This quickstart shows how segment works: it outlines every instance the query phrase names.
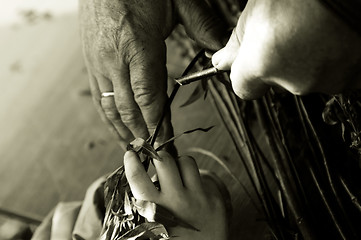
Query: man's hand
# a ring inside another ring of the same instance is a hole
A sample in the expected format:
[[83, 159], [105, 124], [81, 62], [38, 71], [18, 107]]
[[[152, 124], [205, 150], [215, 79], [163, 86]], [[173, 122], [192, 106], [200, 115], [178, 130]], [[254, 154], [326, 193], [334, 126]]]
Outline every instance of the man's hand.
[[158, 152], [163, 161], [154, 160], [154, 164], [157, 172], [161, 191], [158, 191], [147, 174], [137, 155], [133, 152], [128, 151], [125, 155], [124, 160], [125, 173], [134, 197], [137, 199], [150, 201], [160, 205], [171, 211], [176, 217], [192, 225], [201, 231], [190, 230], [182, 227], [167, 228], [170, 236], [177, 236], [177, 239], [189, 239], [210, 240], [215, 239], [219, 240], [226, 239], [227, 235], [227, 219], [225, 206], [222, 197], [215, 184], [208, 184], [207, 189], [202, 181], [195, 161], [189, 157], [183, 157], [179, 158], [177, 163], [167, 152]]
[[[85, 60], [89, 75], [92, 94], [98, 111], [104, 120], [118, 135], [123, 147], [136, 137], [147, 138], [153, 131], [161, 116], [167, 97], [166, 45], [164, 41], [172, 31], [174, 26], [179, 22], [185, 26], [189, 36], [193, 38], [202, 46], [212, 50], [218, 50], [221, 46], [218, 38], [222, 38], [220, 22], [212, 16], [205, 3], [201, 0], [196, 1], [188, 0], [178, 0], [173, 2], [169, 0], [79, 0], [81, 34]], [[172, 133], [169, 117], [160, 134], [161, 140], [169, 138]], [[115, 92], [115, 97], [101, 97], [102, 92]]]
[[213, 65], [220, 69], [231, 69], [231, 77], [233, 88], [238, 96], [245, 99], [252, 99], [260, 97], [272, 86], [281, 87], [295, 94], [306, 94], [310, 92], [336, 93], [353, 88], [361, 88], [361, 36], [350, 28], [332, 12], [327, 9], [316, 0], [293, 1], [280, 0], [276, 1], [264, 0], [249, 0], [226, 47], [214, 54], [212, 59]]

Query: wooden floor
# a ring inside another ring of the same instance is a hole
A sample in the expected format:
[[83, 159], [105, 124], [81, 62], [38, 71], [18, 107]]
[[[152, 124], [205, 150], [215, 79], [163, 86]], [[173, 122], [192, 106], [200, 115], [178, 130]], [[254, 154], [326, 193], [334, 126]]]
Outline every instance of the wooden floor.
[[[89, 92], [86, 72], [82, 58], [76, 13], [33, 24], [26, 24], [15, 26], [0, 26], [0, 135], [0, 208], [21, 213], [42, 219], [59, 201], [81, 200], [88, 185], [97, 178], [113, 170], [121, 164], [123, 153], [95, 111]], [[249, 182], [243, 171], [241, 163], [235, 158], [236, 154], [224, 129], [220, 123], [211, 104], [201, 99], [190, 106], [183, 108], [178, 107], [190, 94], [192, 86], [182, 89], [173, 106], [173, 122], [176, 133], [194, 128], [216, 125], [209, 133], [194, 133], [178, 139], [176, 143], [180, 153], [184, 153], [191, 147], [199, 147], [209, 150], [227, 161], [226, 163], [235, 171], [239, 172], [238, 178], [248, 187]], [[234, 211], [231, 231], [233, 239], [263, 239], [265, 228], [262, 216], [257, 212], [240, 186], [214, 161], [198, 154], [197, 158], [199, 166], [216, 172], [230, 188]], [[173, 55], [173, 63], [169, 65], [170, 75], [178, 75], [182, 70], [184, 64], [177, 65], [177, 60]]]

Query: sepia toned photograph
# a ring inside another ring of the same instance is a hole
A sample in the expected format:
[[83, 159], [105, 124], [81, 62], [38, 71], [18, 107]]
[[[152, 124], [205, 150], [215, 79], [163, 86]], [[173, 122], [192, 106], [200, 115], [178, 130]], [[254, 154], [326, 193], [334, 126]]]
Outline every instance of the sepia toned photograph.
[[1, 0], [0, 23], [0, 240], [138, 240], [142, 239], [207, 240], [361, 240], [361, 0], [55, 0]]

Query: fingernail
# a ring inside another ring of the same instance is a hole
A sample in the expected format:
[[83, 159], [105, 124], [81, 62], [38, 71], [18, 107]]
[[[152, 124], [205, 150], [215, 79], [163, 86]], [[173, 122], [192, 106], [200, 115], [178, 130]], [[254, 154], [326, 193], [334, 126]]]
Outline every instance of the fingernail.
[[215, 52], [212, 52], [208, 50], [205, 51], [205, 56], [210, 59], [211, 59], [214, 53]]

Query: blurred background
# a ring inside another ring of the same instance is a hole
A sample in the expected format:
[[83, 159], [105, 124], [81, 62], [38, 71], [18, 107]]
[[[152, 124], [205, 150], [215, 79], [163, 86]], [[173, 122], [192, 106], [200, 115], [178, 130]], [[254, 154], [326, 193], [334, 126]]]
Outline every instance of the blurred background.
[[[122, 164], [123, 152], [98, 115], [93, 105], [88, 84], [87, 72], [83, 62], [77, 15], [77, 0], [0, 0], [0, 146], [0, 226], [11, 216], [19, 215], [40, 221], [60, 202], [82, 200], [88, 186], [96, 179], [114, 170]], [[193, 133], [177, 140], [176, 144], [181, 154], [191, 147], [199, 147], [210, 151], [242, 171], [239, 161], [231, 161], [235, 153], [229, 143], [229, 137], [218, 119], [210, 102], [202, 99], [184, 108], [178, 108], [190, 95], [194, 86], [182, 87], [172, 107], [173, 122], [176, 133], [199, 127], [215, 126], [209, 133]], [[264, 235], [264, 225], [259, 223], [259, 218], [240, 186], [216, 163], [202, 156], [196, 156], [199, 166], [216, 172], [225, 181], [231, 192], [234, 211], [233, 238], [242, 235], [244, 239], [253, 239], [257, 235]], [[187, 56], [186, 44], [179, 47], [179, 41], [168, 40], [168, 69], [170, 79], [179, 76], [190, 60]], [[245, 186], [250, 186], [244, 174], [238, 176]]]
[[14, 1], [2, 1], [0, 17], [0, 79], [1, 83], [0, 106], [0, 128], [1, 132], [0, 145], [0, 207], [42, 219], [58, 201], [82, 199], [86, 188], [92, 181], [120, 164], [122, 153], [94, 110], [88, 86], [87, 74], [82, 58], [77, 19], [77, 1], [71, 0], [60, 1], [50, 0], [18, 0]]

